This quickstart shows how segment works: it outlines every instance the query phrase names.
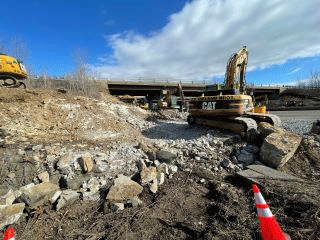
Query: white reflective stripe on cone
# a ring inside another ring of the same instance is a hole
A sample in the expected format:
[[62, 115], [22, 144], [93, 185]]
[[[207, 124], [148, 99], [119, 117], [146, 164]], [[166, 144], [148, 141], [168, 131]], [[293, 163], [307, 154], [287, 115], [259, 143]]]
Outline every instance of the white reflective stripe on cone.
[[258, 204], [266, 204], [266, 203], [261, 193], [254, 193], [255, 203]]
[[260, 217], [269, 218], [273, 217], [273, 216], [269, 208], [257, 208], [259, 218]]

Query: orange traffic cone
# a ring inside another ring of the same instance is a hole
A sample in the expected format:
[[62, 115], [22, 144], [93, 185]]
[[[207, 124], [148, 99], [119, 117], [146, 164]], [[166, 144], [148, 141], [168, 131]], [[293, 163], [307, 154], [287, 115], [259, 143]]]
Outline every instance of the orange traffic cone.
[[283, 232], [275, 218], [272, 214], [261, 193], [260, 192], [259, 188], [254, 183], [253, 185], [253, 189], [256, 206], [258, 214], [261, 232], [261, 234], [264, 240], [288, 240], [291, 238], [284, 234]]
[[14, 240], [14, 229], [12, 228], [8, 228], [5, 233], [4, 238], [3, 240]]

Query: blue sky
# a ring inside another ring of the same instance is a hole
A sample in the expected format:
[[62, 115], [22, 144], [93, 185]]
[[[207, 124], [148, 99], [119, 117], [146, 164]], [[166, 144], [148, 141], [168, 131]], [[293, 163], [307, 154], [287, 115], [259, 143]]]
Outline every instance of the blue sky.
[[195, 1], [175, 0], [151, 1], [97, 0], [86, 1], [64, 0], [26, 0], [22, 1], [12, 0], [1, 0], [0, 43], [4, 41], [6, 49], [10, 52], [12, 38], [18, 38], [24, 41], [30, 53], [27, 62], [34, 73], [39, 74], [46, 71], [51, 75], [61, 76], [72, 71], [74, 67], [72, 56], [77, 49], [88, 54], [88, 67], [99, 76], [106, 78], [133, 79], [137, 78], [212, 80], [222, 81], [228, 58], [242, 46], [247, 45], [249, 52], [247, 79], [248, 83], [265, 84], [283, 83], [287, 84], [299, 79], [303, 79], [312, 71], [320, 69], [320, 10], [320, 1], [316, 0], [303, 1], [297, 0], [258, 0], [254, 1], [240, 0], [199, 0]]

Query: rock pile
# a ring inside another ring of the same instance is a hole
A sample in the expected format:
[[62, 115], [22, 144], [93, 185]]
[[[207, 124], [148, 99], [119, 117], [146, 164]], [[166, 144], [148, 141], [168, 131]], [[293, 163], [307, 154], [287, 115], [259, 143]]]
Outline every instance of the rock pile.
[[[6, 184], [0, 190], [0, 222], [2, 227], [12, 223], [31, 210], [47, 205], [52, 206], [57, 210], [65, 207], [78, 200], [105, 202], [106, 206], [116, 211], [123, 209], [127, 206], [139, 206], [144, 204], [138, 197], [144, 187], [151, 194], [156, 193], [166, 178], [170, 178], [179, 170], [191, 173], [199, 177], [202, 184], [213, 178], [218, 174], [223, 175], [241, 170], [246, 166], [252, 164], [261, 164], [260, 160], [269, 165], [268, 156], [279, 156], [279, 166], [284, 164], [280, 159], [288, 160], [300, 143], [302, 136], [295, 135], [284, 130], [275, 128], [266, 124], [259, 125], [261, 133], [265, 138], [261, 148], [243, 141], [238, 135], [208, 128], [200, 127], [190, 128], [186, 123], [161, 122], [156, 124], [160, 131], [153, 131], [153, 135], [146, 134], [149, 139], [139, 139], [139, 144], [124, 142], [118, 145], [112, 143], [91, 147], [85, 144], [63, 145], [59, 143], [51, 145], [27, 145], [15, 150], [7, 150], [6, 157], [12, 156], [13, 162], [17, 162], [19, 158], [32, 163], [38, 171], [30, 171], [32, 183], [25, 185], [18, 181], [19, 169], [10, 168], [7, 174]], [[304, 137], [302, 142], [306, 145], [319, 149], [320, 145], [318, 135]], [[163, 137], [163, 129], [167, 135], [170, 128], [170, 136]], [[20, 185], [16, 190], [12, 187]], [[283, 144], [276, 142], [280, 140]], [[284, 147], [290, 150], [285, 151]]]
[[[135, 207], [143, 205], [143, 203], [138, 196], [142, 191], [143, 187], [147, 187], [153, 194], [157, 192], [159, 187], [165, 180], [165, 176], [171, 176], [178, 170], [177, 166], [171, 164], [161, 163], [157, 160], [153, 162], [146, 160], [151, 166], [147, 167], [146, 162], [141, 159], [135, 162], [139, 171], [134, 173], [131, 177], [120, 174], [115, 178], [111, 187], [107, 190], [107, 181], [105, 175], [101, 176], [87, 175], [95, 169], [102, 169], [97, 167], [102, 162], [96, 161], [92, 158], [90, 153], [87, 152], [82, 155], [74, 155], [70, 153], [62, 155], [56, 162], [54, 171], [50, 174], [46, 171], [39, 174], [34, 180], [37, 184], [33, 183], [23, 186], [14, 191], [9, 187], [0, 189], [0, 229], [17, 221], [23, 215], [23, 211], [29, 212], [32, 210], [37, 209], [43, 206], [52, 206], [57, 210], [70, 205], [75, 201], [80, 199], [84, 201], [102, 201], [114, 211], [123, 210], [125, 205]], [[79, 188], [75, 189], [75, 184], [70, 185], [73, 189], [66, 189], [69, 185], [66, 186], [62, 183], [61, 179], [67, 181], [72, 180], [76, 171], [80, 174], [86, 175], [89, 179], [81, 183]], [[60, 172], [59, 184], [52, 183], [53, 178], [55, 172]], [[139, 178], [137, 182], [132, 180], [132, 176], [139, 174]], [[102, 193], [108, 191], [106, 196]], [[109, 169], [113, 164], [108, 164]], [[112, 179], [111, 174], [108, 180]], [[52, 160], [54, 158], [48, 157]]]

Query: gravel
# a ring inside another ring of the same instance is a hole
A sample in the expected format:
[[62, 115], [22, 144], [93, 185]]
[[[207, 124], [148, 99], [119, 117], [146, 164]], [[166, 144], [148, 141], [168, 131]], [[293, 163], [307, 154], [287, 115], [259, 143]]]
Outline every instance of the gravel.
[[[239, 148], [240, 149], [250, 147], [247, 143], [242, 140], [239, 135], [226, 131], [200, 126], [189, 126], [187, 122], [163, 121], [158, 121], [157, 125], [142, 132], [158, 149], [165, 150], [177, 154], [177, 163], [181, 169], [187, 171], [187, 169], [201, 168], [214, 171], [217, 168], [222, 170], [219, 166], [224, 163], [225, 160], [229, 160], [235, 148]], [[230, 162], [227, 167], [229, 168], [236, 169], [236, 167]]]
[[291, 119], [293, 120], [282, 120], [282, 128], [283, 128], [290, 131], [300, 134], [305, 134], [309, 133], [312, 127], [313, 121], [311, 120], [297, 120]]

